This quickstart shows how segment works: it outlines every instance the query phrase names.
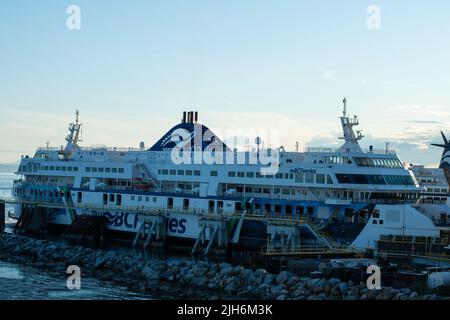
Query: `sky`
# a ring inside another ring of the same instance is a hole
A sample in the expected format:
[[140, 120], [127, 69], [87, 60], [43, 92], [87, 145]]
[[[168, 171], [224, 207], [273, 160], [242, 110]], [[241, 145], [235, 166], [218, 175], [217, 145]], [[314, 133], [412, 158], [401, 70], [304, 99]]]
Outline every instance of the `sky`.
[[[442, 141], [440, 130], [450, 135], [450, 34], [450, 1], [373, 1], [229, 0], [189, 1], [119, 0], [111, 1], [3, 0], [0, 5], [0, 163], [16, 162], [22, 154], [32, 154], [39, 146], [64, 144], [68, 122], [73, 121], [75, 109], [80, 110], [83, 127], [83, 145], [138, 146], [141, 140], [149, 147], [180, 120], [183, 111], [198, 111], [200, 121], [218, 133], [238, 129], [271, 130], [279, 132], [279, 144], [293, 151], [298, 140], [300, 146], [338, 146], [343, 97], [348, 96], [348, 112], [359, 116], [364, 138], [360, 144], [383, 149], [387, 141], [403, 161], [436, 166], [443, 151], [428, 144]], [[70, 4], [80, 8], [79, 29], [68, 28], [68, 20], [73, 22], [73, 12], [66, 13]], [[380, 10], [376, 12], [368, 10], [374, 6]]]

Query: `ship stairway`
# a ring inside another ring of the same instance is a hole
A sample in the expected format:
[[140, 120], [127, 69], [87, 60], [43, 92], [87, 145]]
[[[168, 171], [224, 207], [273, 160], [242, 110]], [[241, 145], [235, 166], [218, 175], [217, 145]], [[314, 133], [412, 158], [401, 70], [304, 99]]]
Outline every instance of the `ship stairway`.
[[157, 180], [147, 167], [146, 165], [142, 163], [138, 163], [137, 165], [139, 169], [140, 169], [142, 174], [142, 178], [147, 181], [148, 181], [155, 187], [156, 191], [161, 191], [161, 185], [159, 180]]
[[15, 234], [24, 234], [28, 232], [40, 234], [47, 234], [47, 230], [48, 220], [46, 208], [40, 207], [36, 205], [24, 205], [22, 208], [22, 212], [15, 226], [14, 231]]
[[165, 220], [163, 216], [158, 216], [154, 215], [156, 216], [151, 216], [146, 218], [141, 224], [136, 234], [131, 247], [136, 247], [141, 241], [144, 249], [148, 248], [152, 243], [153, 240], [160, 244], [164, 242], [165, 238]]
[[197, 237], [193, 247], [190, 254], [194, 255], [198, 253], [200, 248], [204, 249], [202, 253], [205, 257], [209, 255], [213, 250], [219, 251], [225, 249], [228, 242], [227, 222], [223, 219], [217, 218], [209, 218], [205, 217], [201, 219], [200, 218], [199, 223], [200, 231]]
[[106, 218], [102, 215], [77, 215], [69, 227], [65, 231], [62, 236], [62, 238], [70, 243], [86, 245], [97, 245], [103, 247], [104, 242], [105, 238], [106, 222]]
[[303, 225], [316, 237], [316, 239], [320, 241], [331, 249], [339, 246], [331, 236], [325, 232], [321, 231], [317, 225], [312, 221], [306, 217], [305, 222]]

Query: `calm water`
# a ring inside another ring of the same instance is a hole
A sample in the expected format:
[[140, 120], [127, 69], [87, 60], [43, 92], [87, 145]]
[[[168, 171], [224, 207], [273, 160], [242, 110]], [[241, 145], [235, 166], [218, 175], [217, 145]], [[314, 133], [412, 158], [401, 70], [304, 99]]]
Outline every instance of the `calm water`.
[[[101, 299], [115, 300], [118, 299], [153, 299], [152, 296], [133, 293], [129, 291], [124, 287], [115, 286], [92, 278], [81, 278], [81, 290], [71, 290], [67, 289], [66, 282], [67, 279], [65, 274], [47, 273], [42, 273], [40, 270], [0, 261], [0, 299], [17, 299], [21, 300], [36, 299], [40, 300], [43, 299], [84, 299], [82, 300]], [[10, 197], [13, 180], [18, 178], [16, 175], [9, 173], [0, 173], [0, 197]], [[7, 206], [6, 211], [13, 211], [13, 206]], [[12, 223], [15, 221], [6, 217], [8, 223]]]

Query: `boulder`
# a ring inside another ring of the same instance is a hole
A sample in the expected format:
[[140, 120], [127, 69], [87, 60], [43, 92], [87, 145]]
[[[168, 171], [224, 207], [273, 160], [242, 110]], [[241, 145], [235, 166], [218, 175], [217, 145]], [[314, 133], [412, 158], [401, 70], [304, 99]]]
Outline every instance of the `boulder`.
[[277, 284], [285, 284], [292, 275], [291, 273], [286, 271], [282, 271], [276, 276], [276, 280]]

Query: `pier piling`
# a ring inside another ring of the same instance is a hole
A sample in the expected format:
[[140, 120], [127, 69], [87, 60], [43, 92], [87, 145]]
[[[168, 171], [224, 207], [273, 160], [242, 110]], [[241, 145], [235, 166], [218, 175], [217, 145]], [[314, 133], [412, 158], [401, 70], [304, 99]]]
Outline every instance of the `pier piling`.
[[0, 202], [0, 232], [3, 232], [5, 228], [5, 204], [4, 202]]

